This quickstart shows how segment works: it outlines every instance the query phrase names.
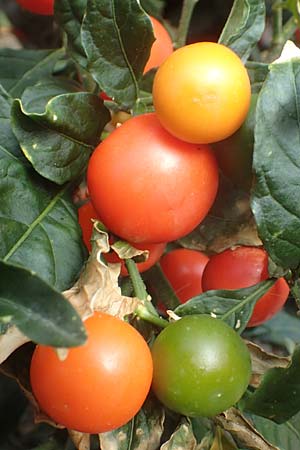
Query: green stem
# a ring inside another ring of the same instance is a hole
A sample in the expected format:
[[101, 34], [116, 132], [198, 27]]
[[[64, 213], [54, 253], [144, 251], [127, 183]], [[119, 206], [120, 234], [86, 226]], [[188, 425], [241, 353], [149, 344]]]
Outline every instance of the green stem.
[[285, 42], [293, 36], [297, 29], [299, 25], [298, 24], [294, 17], [290, 17], [283, 26], [283, 32], [282, 30], [283, 38], [283, 42]]
[[149, 301], [149, 296], [142, 278], [133, 259], [125, 259], [125, 264], [132, 282], [133, 288], [135, 294], [139, 299], [145, 301], [136, 308], [135, 313], [137, 316], [144, 320], [160, 327], [165, 328], [169, 323], [168, 321], [160, 317], [157, 312], [151, 301]]
[[175, 48], [183, 47], [186, 43], [189, 28], [193, 12], [195, 7], [199, 0], [184, 0], [180, 18], [179, 23], [179, 25], [177, 33], [177, 37], [175, 41]]
[[128, 258], [130, 259], [125, 259], [126, 268], [127, 268], [133, 287], [136, 298], [137, 297], [141, 300], [148, 300], [148, 294], [145, 285], [137, 268], [136, 264], [133, 260], [133, 259]]
[[161, 317], [153, 314], [143, 305], [139, 305], [135, 310], [135, 314], [140, 318], [157, 326], [161, 328], [166, 328], [169, 324], [169, 322]]
[[273, 13], [273, 38], [272, 40], [275, 47], [282, 44], [283, 42], [283, 12], [282, 7], [279, 7], [279, 6], [274, 8]]

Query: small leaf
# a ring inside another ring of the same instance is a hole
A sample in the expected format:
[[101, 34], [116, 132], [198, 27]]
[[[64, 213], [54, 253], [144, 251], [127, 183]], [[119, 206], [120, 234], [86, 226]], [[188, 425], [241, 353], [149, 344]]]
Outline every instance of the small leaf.
[[88, 68], [93, 77], [103, 91], [123, 107], [127, 109], [133, 106], [139, 97], [139, 89], [138, 82], [150, 54], [150, 49], [154, 39], [151, 22], [136, 0], [131, 0], [124, 2], [120, 2], [108, 0], [88, 0], [87, 7], [87, 12], [84, 18], [82, 28], [82, 43], [88, 58]]
[[237, 53], [243, 61], [246, 61], [250, 55], [253, 48], [259, 40], [265, 28], [265, 0], [235, 0], [225, 26], [219, 39], [219, 43], [223, 44], [229, 47]]
[[0, 318], [7, 320], [18, 327], [22, 333], [35, 342], [56, 347], [69, 347], [77, 346], [84, 343], [86, 337], [84, 328], [80, 318], [68, 301], [57, 291], [38, 277], [36, 274], [20, 267], [5, 263], [0, 261]]
[[39, 276], [58, 290], [66, 289], [72, 285], [82, 266], [85, 255], [75, 208], [70, 199], [70, 186], [66, 185], [62, 188], [46, 182], [29, 167], [27, 167], [15, 158], [0, 150], [0, 195], [1, 199], [0, 208], [0, 227], [1, 231], [0, 250], [0, 258], [7, 262], [14, 263], [36, 272]]
[[270, 288], [274, 284], [275, 280], [267, 280], [250, 287], [237, 290], [217, 290], [207, 291], [200, 295], [179, 306], [174, 310], [175, 314], [182, 316], [190, 314], [209, 314], [222, 320], [223, 320], [240, 333], [244, 330], [251, 316], [255, 304]]
[[148, 398], [142, 408], [132, 420], [122, 427], [107, 433], [103, 433], [99, 435], [100, 445], [103, 449], [109, 448], [121, 450], [158, 450], [163, 431], [164, 415], [164, 409], [158, 402], [151, 398]]
[[267, 371], [262, 380], [258, 389], [253, 393], [246, 396], [242, 403], [243, 409], [250, 412], [273, 420], [278, 423], [283, 423], [289, 419], [300, 411], [300, 346], [297, 346], [294, 352], [290, 363], [287, 368], [274, 368]]
[[298, 199], [300, 195], [300, 157], [299, 150], [300, 143], [299, 136], [300, 58], [296, 57], [285, 62], [270, 64], [269, 73], [258, 97], [256, 113], [255, 142], [253, 163], [256, 176], [256, 181], [252, 195], [252, 208], [263, 244], [273, 261], [284, 269], [294, 269], [300, 265], [300, 205]]
[[81, 41], [81, 37], [80, 32], [84, 14], [86, 9], [87, 0], [61, 0], [55, 2], [55, 20], [65, 32], [68, 39], [68, 50], [73, 58], [83, 67], [85, 67], [87, 63], [86, 61], [86, 57]]
[[41, 79], [52, 75], [55, 65], [64, 55], [64, 51], [62, 50], [51, 51], [47, 50], [24, 50], [0, 49], [0, 82], [6, 91], [14, 98], [20, 97], [26, 88], [36, 83]]
[[46, 178], [58, 184], [63, 184], [78, 177], [86, 167], [91, 153], [99, 141], [103, 128], [110, 118], [109, 113], [98, 96], [86, 93], [75, 93], [56, 96], [48, 102], [44, 113], [27, 113], [20, 101], [15, 100], [12, 110], [12, 118], [13, 130], [27, 159], [31, 162], [36, 171]]

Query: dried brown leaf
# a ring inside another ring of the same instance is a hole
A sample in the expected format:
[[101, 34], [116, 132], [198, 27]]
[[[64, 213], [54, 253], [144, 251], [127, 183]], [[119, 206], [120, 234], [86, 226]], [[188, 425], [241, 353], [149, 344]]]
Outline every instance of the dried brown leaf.
[[252, 376], [250, 384], [255, 387], [259, 386], [261, 379], [265, 372], [272, 368], [276, 367], [280, 367], [284, 368], [288, 366], [291, 360], [289, 357], [279, 356], [272, 353], [268, 353], [256, 344], [252, 343], [254, 342], [246, 341], [247, 345], [250, 352], [252, 365]]
[[224, 412], [225, 413], [220, 414], [214, 418], [214, 421], [226, 431], [228, 431], [240, 447], [245, 448], [251, 450], [280, 450], [279, 448], [274, 446], [265, 439], [253, 426], [241, 413], [240, 411], [234, 408], [231, 408]]

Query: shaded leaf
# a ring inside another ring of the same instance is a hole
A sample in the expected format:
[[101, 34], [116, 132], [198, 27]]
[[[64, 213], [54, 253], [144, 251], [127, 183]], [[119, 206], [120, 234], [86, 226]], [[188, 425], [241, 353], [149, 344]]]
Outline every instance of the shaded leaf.
[[224, 28], [219, 39], [219, 42], [229, 47], [237, 53], [243, 61], [246, 61], [250, 55], [253, 48], [259, 40], [265, 28], [265, 0], [235, 0]]
[[300, 448], [300, 414], [298, 414], [283, 424], [277, 424], [270, 420], [262, 417], [251, 415], [251, 419], [256, 429], [270, 442], [274, 445], [278, 446], [282, 450], [294, 450]]
[[260, 238], [273, 261], [279, 266], [286, 268], [297, 268], [300, 263], [300, 204], [298, 200], [300, 193], [300, 157], [299, 148], [300, 144], [299, 131], [300, 65], [300, 56], [295, 56], [284, 62], [276, 62], [270, 65], [269, 73], [258, 97], [256, 116], [254, 155], [253, 161], [256, 179], [252, 197], [252, 208], [258, 227]]
[[12, 118], [13, 130], [25, 155], [38, 173], [44, 177], [58, 184], [63, 184], [68, 181], [76, 179], [86, 167], [91, 153], [99, 141], [103, 128], [110, 118], [109, 113], [98, 96], [86, 93], [75, 93], [56, 96], [46, 104], [46, 110], [42, 113], [30, 113], [26, 111], [20, 101], [15, 100], [12, 110]]
[[266, 78], [268, 74], [269, 70], [269, 65], [265, 63], [255, 62], [251, 61], [248, 61], [246, 65], [246, 66], [251, 83], [252, 92], [257, 93], [261, 89], [262, 85]]
[[138, 82], [150, 54], [150, 49], [154, 39], [151, 22], [136, 0], [131, 0], [124, 2], [120, 2], [108, 0], [88, 0], [87, 7], [87, 12], [84, 18], [82, 28], [82, 43], [88, 58], [88, 70], [103, 91], [126, 109], [132, 107], [139, 97], [139, 89]]
[[290, 364], [285, 368], [273, 368], [266, 372], [262, 380], [258, 389], [254, 392], [245, 397], [242, 403], [243, 408], [247, 411], [273, 420], [278, 423], [282, 423], [288, 420], [300, 411], [300, 346], [297, 346], [293, 354]]
[[2, 152], [0, 146], [0, 196], [2, 200], [0, 204], [0, 227], [1, 231], [0, 250], [0, 258], [7, 262], [15, 263], [35, 272], [43, 279], [58, 290], [66, 289], [72, 285], [82, 266], [85, 254], [76, 212], [69, 193], [70, 187], [66, 185], [62, 188], [58, 188], [40, 178], [32, 169], [25, 166], [18, 160]]
[[0, 144], [2, 151], [6, 151], [15, 156], [19, 158], [22, 154], [20, 150], [19, 144], [12, 130], [10, 120], [12, 102], [12, 98], [11, 98], [0, 84]]
[[164, 408], [154, 399], [148, 398], [141, 409], [134, 418], [125, 425], [117, 429], [110, 432], [99, 434], [100, 447], [104, 449], [127, 450], [158, 450], [163, 431], [164, 415]]
[[249, 339], [257, 339], [261, 342], [267, 342], [287, 349], [289, 353], [293, 353], [296, 343], [300, 344], [300, 320], [297, 316], [289, 314], [289, 313], [283, 310], [274, 316], [274, 317], [263, 324], [257, 327], [246, 330], [245, 337]]
[[80, 32], [84, 14], [86, 8], [87, 0], [61, 0], [55, 2], [55, 19], [60, 26], [65, 32], [67, 37], [68, 46], [68, 50], [71, 54], [71, 55], [81, 66], [86, 67], [86, 57], [81, 41], [81, 37]]
[[237, 290], [215, 290], [207, 291], [200, 295], [179, 306], [174, 310], [175, 314], [182, 316], [190, 314], [209, 314], [222, 320], [229, 324], [233, 328], [240, 333], [244, 330], [251, 316], [255, 304], [270, 288], [274, 284], [274, 280], [267, 280], [250, 287]]
[[41, 79], [46, 77], [52, 75], [55, 65], [64, 55], [64, 51], [62, 50], [51, 51], [47, 50], [24, 50], [0, 49], [0, 82], [6, 91], [14, 98], [20, 97], [26, 88], [36, 83]]
[[47, 104], [53, 97], [64, 94], [70, 93], [74, 93], [78, 92], [82, 90], [79, 84], [72, 80], [67, 79], [65, 78], [53, 77], [51, 78], [43, 79], [36, 84], [25, 89], [21, 97], [21, 102], [25, 111], [28, 113], [39, 113], [41, 114], [45, 112]]
[[86, 337], [84, 328], [80, 318], [68, 301], [57, 291], [38, 277], [35, 273], [29, 271], [23, 268], [8, 264], [0, 261], [0, 318], [17, 326], [22, 333], [35, 342], [56, 347], [66, 347], [77, 346], [84, 343]]

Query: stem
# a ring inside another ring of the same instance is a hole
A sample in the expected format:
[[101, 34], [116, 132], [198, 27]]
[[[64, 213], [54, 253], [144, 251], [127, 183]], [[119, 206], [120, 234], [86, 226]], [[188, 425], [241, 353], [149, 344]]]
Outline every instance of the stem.
[[283, 14], [282, 7], [278, 7], [280, 6], [274, 8], [273, 13], [273, 46], [275, 46], [279, 45], [283, 43]]
[[293, 36], [298, 27], [298, 24], [294, 17], [290, 17], [283, 26], [283, 32], [282, 30], [283, 38], [283, 42], [285, 42]]
[[180, 18], [179, 23], [178, 31], [177, 32], [177, 37], [175, 41], [175, 48], [183, 47], [186, 43], [190, 23], [194, 9], [199, 0], [184, 0]]
[[165, 328], [170, 324], [168, 321], [157, 315], [152, 314], [144, 305], [140, 305], [135, 309], [135, 314], [140, 318], [157, 326], [161, 328]]
[[129, 259], [125, 259], [125, 264], [132, 282], [133, 287], [136, 298], [137, 297], [141, 300], [148, 300], [148, 294], [144, 283], [134, 261], [132, 259], [128, 258]]
[[136, 264], [133, 259], [125, 259], [125, 264], [132, 282], [133, 288], [135, 294], [140, 300], [144, 300], [143, 304], [140, 305], [136, 308], [135, 313], [138, 317], [144, 320], [160, 327], [160, 328], [164, 328], [169, 325], [168, 321], [160, 317], [157, 312], [151, 301], [149, 301], [149, 296], [142, 278], [137, 268]]

